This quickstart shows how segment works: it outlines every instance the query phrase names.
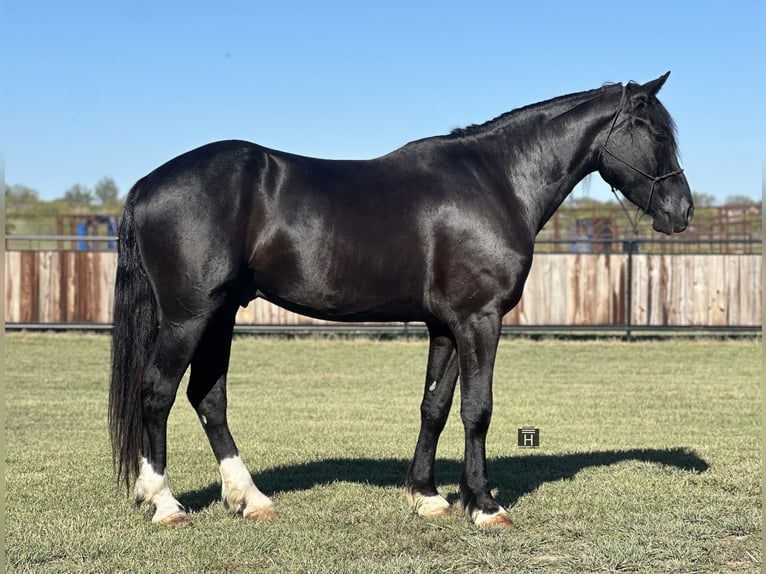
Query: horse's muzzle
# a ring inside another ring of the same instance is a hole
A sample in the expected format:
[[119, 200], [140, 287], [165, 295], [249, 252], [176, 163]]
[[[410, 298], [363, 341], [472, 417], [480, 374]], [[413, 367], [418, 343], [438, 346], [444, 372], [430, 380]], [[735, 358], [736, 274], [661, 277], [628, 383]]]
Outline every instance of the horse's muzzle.
[[694, 215], [694, 208], [690, 201], [683, 200], [679, 208], [671, 211], [658, 210], [654, 216], [653, 221], [653, 226], [654, 230], [668, 235], [675, 233], [681, 233], [687, 229]]

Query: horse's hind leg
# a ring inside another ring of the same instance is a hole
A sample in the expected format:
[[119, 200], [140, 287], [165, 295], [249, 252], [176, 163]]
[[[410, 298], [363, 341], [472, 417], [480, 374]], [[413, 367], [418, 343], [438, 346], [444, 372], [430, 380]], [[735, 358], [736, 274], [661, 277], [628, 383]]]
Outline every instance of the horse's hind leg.
[[181, 378], [187, 367], [204, 327], [202, 320], [190, 320], [180, 323], [164, 320], [161, 324], [152, 357], [145, 371], [142, 386], [142, 456], [139, 475], [136, 481], [135, 492], [137, 503], [145, 502], [156, 507], [152, 522], [167, 524], [188, 524], [189, 520], [184, 508], [174, 497], [169, 487], [166, 470], [167, 464], [167, 422]]
[[447, 420], [451, 406], [459, 370], [458, 358], [451, 334], [443, 326], [429, 326], [430, 344], [424, 394], [421, 406], [421, 427], [414, 456], [408, 471], [406, 481], [406, 490], [408, 502], [412, 510], [422, 517], [435, 517], [449, 513], [450, 504], [437, 491], [434, 471], [435, 457], [438, 440]]
[[222, 480], [222, 500], [227, 507], [236, 511], [241, 509], [245, 518], [263, 519], [275, 516], [276, 512], [273, 502], [256, 487], [248, 470], [241, 459], [227, 423], [227, 412], [226, 377], [229, 360], [233, 327], [237, 308], [236, 302], [222, 307], [209, 324], [192, 360], [190, 380], [186, 395], [198, 415], [220, 468]]

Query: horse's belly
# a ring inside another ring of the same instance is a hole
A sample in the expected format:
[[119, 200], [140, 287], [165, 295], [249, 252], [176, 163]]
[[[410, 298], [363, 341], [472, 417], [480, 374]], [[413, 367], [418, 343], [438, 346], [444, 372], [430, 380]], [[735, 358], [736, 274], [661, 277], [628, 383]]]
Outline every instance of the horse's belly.
[[387, 272], [365, 269], [360, 265], [345, 263], [341, 270], [338, 266], [304, 265], [294, 269], [284, 265], [254, 270], [253, 277], [257, 295], [290, 311], [325, 320], [360, 322], [364, 321], [415, 321], [424, 318], [423, 289], [422, 278], [414, 274], [404, 272], [400, 269], [392, 268]]
[[282, 294], [259, 291], [259, 295], [271, 302], [290, 311], [303, 315], [323, 320], [347, 322], [365, 322], [418, 321], [424, 319], [424, 314], [421, 306], [413, 301], [386, 299], [374, 299], [370, 297], [350, 297], [343, 299], [333, 295], [319, 293], [311, 294], [292, 293]]

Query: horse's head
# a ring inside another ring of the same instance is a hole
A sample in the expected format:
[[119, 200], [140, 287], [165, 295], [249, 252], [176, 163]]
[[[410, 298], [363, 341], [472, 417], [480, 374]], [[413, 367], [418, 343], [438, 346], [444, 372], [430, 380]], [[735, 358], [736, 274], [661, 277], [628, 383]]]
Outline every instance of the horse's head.
[[654, 230], [669, 234], [686, 230], [693, 215], [693, 203], [690, 188], [679, 164], [673, 119], [655, 96], [669, 76], [669, 72], [659, 78], [642, 85], [631, 83], [624, 87], [619, 106], [610, 124], [599, 153], [599, 172], [605, 181], [619, 190], [634, 204], [652, 217]]

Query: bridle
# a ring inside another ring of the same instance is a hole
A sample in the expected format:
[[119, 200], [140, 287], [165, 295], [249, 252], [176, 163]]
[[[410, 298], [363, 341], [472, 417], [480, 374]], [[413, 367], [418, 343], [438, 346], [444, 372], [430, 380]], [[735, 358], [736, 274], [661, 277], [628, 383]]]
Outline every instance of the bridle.
[[634, 219], [630, 214], [627, 208], [617, 192], [615, 186], [610, 184], [611, 190], [624, 210], [633, 229], [635, 235], [638, 235], [638, 226], [644, 214], [648, 212], [652, 201], [655, 187], [658, 182], [668, 178], [683, 174], [683, 169], [672, 171], [659, 176], [653, 176], [610, 151], [607, 147], [610, 137], [616, 125], [618, 117], [623, 110], [626, 100], [626, 86], [623, 86], [621, 97], [618, 109], [613, 118], [608, 132], [599, 152], [598, 162], [600, 165], [604, 153], [650, 180], [651, 184], [648, 200], [644, 208], [639, 207], [639, 215]]

